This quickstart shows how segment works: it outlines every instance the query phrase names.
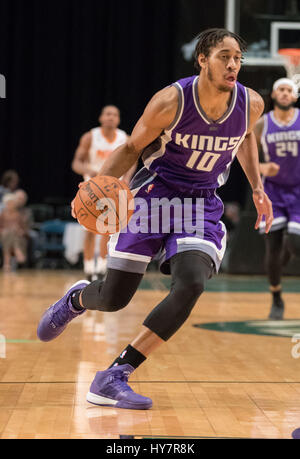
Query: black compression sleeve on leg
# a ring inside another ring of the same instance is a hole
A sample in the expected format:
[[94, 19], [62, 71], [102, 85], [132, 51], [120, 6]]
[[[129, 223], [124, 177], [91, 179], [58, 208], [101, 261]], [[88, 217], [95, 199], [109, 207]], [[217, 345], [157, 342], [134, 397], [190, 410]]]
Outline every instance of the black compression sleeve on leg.
[[287, 244], [290, 251], [292, 255], [297, 256], [295, 257], [300, 257], [300, 235], [296, 234], [289, 233], [287, 236]]
[[87, 286], [82, 292], [82, 303], [84, 307], [89, 310], [97, 310], [105, 312], [114, 312], [124, 308], [129, 303], [137, 289], [143, 277], [143, 274], [131, 273], [112, 269], [108, 269], [106, 279], [103, 281], [96, 281]]
[[266, 248], [266, 269], [269, 281], [271, 286], [278, 286], [281, 282], [282, 267], [283, 235], [283, 230], [279, 230], [270, 233], [265, 236]]
[[200, 251], [189, 251], [178, 254], [172, 258], [171, 263], [172, 284], [170, 293], [149, 315], [144, 322], [145, 326], [155, 333], [162, 339], [166, 341], [172, 337], [175, 333], [183, 324], [189, 316], [197, 300], [202, 293], [206, 282], [211, 276], [213, 272], [214, 266], [212, 259], [206, 254]]

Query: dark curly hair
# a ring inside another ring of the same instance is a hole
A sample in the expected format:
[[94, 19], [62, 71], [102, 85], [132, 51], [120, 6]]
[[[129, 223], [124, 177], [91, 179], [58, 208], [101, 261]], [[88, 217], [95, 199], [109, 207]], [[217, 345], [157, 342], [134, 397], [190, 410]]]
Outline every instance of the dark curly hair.
[[202, 70], [198, 62], [198, 58], [200, 54], [204, 54], [206, 58], [209, 56], [211, 49], [215, 47], [219, 43], [223, 41], [225, 37], [231, 37], [235, 39], [238, 43], [243, 55], [247, 50], [247, 45], [245, 41], [238, 35], [225, 29], [219, 28], [213, 28], [202, 31], [197, 37], [197, 43], [195, 48], [194, 57], [195, 61], [194, 63], [195, 69], [199, 72]]
[[19, 181], [19, 177], [18, 173], [14, 170], [7, 170], [2, 176], [0, 182], [0, 184], [6, 188], [10, 188], [9, 187], [12, 181], [16, 181], [15, 182]]

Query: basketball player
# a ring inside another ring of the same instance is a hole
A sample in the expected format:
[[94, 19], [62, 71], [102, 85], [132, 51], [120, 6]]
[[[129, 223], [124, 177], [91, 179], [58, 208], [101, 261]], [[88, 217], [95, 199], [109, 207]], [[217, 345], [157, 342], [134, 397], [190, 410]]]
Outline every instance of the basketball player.
[[[102, 109], [99, 119], [100, 126], [84, 134], [81, 138], [72, 163], [72, 168], [74, 172], [83, 176], [84, 180], [88, 180], [95, 176], [110, 153], [127, 141], [127, 134], [118, 128], [120, 121], [120, 112], [118, 108], [112, 105], [108, 105]], [[95, 265], [95, 243], [96, 235], [87, 231], [85, 237], [83, 254], [84, 270], [85, 274], [89, 280], [103, 277], [106, 272], [107, 247], [109, 236], [101, 236], [100, 240], [99, 255], [96, 260]], [[128, 184], [137, 167], [135, 164], [130, 171], [126, 172], [122, 178]]]
[[[282, 298], [281, 275], [283, 266], [288, 260], [288, 253], [300, 256], [300, 122], [299, 110], [293, 106], [298, 98], [298, 88], [292, 80], [285, 78], [281, 78], [274, 83], [272, 97], [274, 104], [274, 109], [262, 117], [258, 122], [255, 128], [255, 133], [258, 145], [263, 151], [265, 163], [260, 164], [261, 173], [263, 173], [265, 190], [273, 204], [274, 220], [269, 233], [265, 236], [266, 248], [266, 268], [272, 296], [272, 304], [269, 318], [277, 320], [283, 319], [284, 311], [284, 302]], [[262, 222], [260, 226], [263, 232], [266, 223]]]
[[256, 229], [265, 215], [267, 223], [266, 228], [267, 233], [273, 220], [271, 203], [264, 191], [260, 175], [257, 146], [252, 129], [264, 110], [263, 101], [258, 94], [238, 83], [237, 79], [246, 45], [240, 37], [224, 29], [211, 29], [199, 34], [195, 55], [198, 75], [183, 79], [158, 92], [149, 103], [126, 143], [109, 156], [98, 174], [119, 177], [135, 163], [142, 152], [145, 166], [133, 179], [131, 187], [136, 198], [143, 198], [145, 203], [151, 203], [152, 198], [165, 198], [165, 202], [175, 197], [180, 199], [184, 206], [188, 197], [193, 212], [191, 219], [196, 220], [197, 198], [201, 198], [203, 219], [198, 219], [196, 232], [184, 229], [179, 233], [174, 232], [175, 218], [171, 218], [171, 228], [168, 233], [159, 232], [137, 233], [129, 232], [113, 235], [109, 247], [108, 272], [104, 282], [97, 281], [88, 285], [84, 280], [72, 286], [65, 296], [45, 312], [38, 326], [38, 335], [41, 340], [49, 341], [57, 337], [66, 327], [70, 320], [83, 314], [86, 310], [115, 311], [122, 309], [128, 304], [139, 286], [148, 264], [155, 255], [161, 251], [161, 271], [171, 273], [172, 285], [168, 296], [155, 307], [145, 320], [141, 332], [111, 365], [108, 369], [97, 373], [87, 396], [88, 401], [95, 404], [134, 409], [149, 409], [152, 405], [151, 399], [135, 393], [127, 383], [129, 375], [160, 345], [170, 339], [188, 318], [199, 297], [203, 293], [206, 281], [218, 271], [225, 251], [226, 229], [220, 221], [223, 211], [223, 205], [215, 190], [226, 182], [233, 159], [237, 156], [247, 176], [253, 191], [253, 198], [258, 214]]
[[[81, 138], [72, 163], [72, 168], [74, 172], [83, 176], [86, 181], [95, 176], [111, 152], [121, 145], [125, 143], [127, 139], [127, 134], [122, 130], [118, 129], [120, 122], [120, 112], [117, 107], [110, 105], [103, 108], [99, 117], [100, 127], [95, 128], [84, 134]], [[101, 236], [99, 254], [95, 262], [95, 241], [96, 235], [90, 232], [86, 231], [84, 246], [84, 272], [88, 279], [92, 281], [92, 278], [103, 277], [106, 272], [106, 265], [108, 236]], [[134, 164], [133, 168], [124, 175], [122, 179], [128, 184], [136, 168]]]
[[[95, 176], [110, 153], [127, 141], [127, 133], [118, 128], [120, 121], [120, 112], [118, 108], [113, 105], [108, 105], [103, 108], [99, 117], [100, 126], [84, 134], [81, 138], [72, 163], [72, 170], [83, 177], [85, 181]], [[83, 253], [84, 272], [89, 280], [99, 277], [103, 277], [106, 272], [106, 267], [107, 247], [109, 236], [101, 236], [100, 241], [99, 255], [95, 263], [95, 241], [96, 235], [87, 231], [85, 237]], [[128, 183], [135, 171], [136, 167], [135, 164], [121, 179]]]

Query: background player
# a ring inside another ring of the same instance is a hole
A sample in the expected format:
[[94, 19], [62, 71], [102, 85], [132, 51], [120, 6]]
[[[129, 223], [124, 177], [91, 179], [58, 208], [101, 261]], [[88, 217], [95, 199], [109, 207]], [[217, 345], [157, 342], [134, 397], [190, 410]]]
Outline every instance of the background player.
[[[121, 145], [125, 143], [127, 139], [127, 134], [118, 128], [120, 121], [120, 112], [118, 108], [112, 105], [103, 108], [99, 117], [100, 128], [99, 126], [86, 133], [81, 138], [72, 163], [72, 168], [74, 172], [83, 176], [84, 180], [88, 180], [96, 175], [111, 152]], [[95, 261], [95, 243], [96, 235], [86, 230], [84, 245], [84, 270], [85, 274], [89, 280], [95, 280], [98, 276], [103, 277], [106, 272], [107, 244], [110, 236], [101, 236], [100, 240], [99, 255]], [[136, 168], [134, 164], [132, 169], [123, 175], [123, 181], [129, 182]]]
[[[265, 176], [264, 182], [265, 190], [273, 204], [274, 220], [269, 234], [265, 236], [266, 244], [266, 268], [273, 300], [269, 318], [279, 320], [283, 318], [284, 310], [284, 302], [281, 295], [282, 291], [281, 280], [282, 269], [288, 260], [288, 252], [300, 257], [300, 159], [299, 155], [300, 135], [300, 122], [299, 109], [293, 106], [298, 98], [298, 88], [292, 80], [283, 77], [274, 83], [272, 97], [274, 104], [274, 109], [262, 117], [258, 122], [255, 128], [255, 133], [258, 144], [263, 152], [265, 163], [260, 164], [261, 173]], [[265, 229], [265, 223], [261, 223], [261, 229]]]
[[[110, 155], [100, 170], [100, 174], [119, 177], [135, 163], [142, 152], [145, 166], [135, 177], [132, 184], [135, 196], [149, 203], [152, 198], [180, 199], [190, 198], [193, 213], [191, 220], [195, 220], [195, 198], [201, 198], [204, 218], [198, 220], [197, 232], [192, 233], [184, 229], [179, 233], [174, 233], [174, 219], [168, 233], [121, 233], [112, 237], [109, 249], [108, 272], [104, 282], [96, 281], [87, 286], [83, 280], [72, 286], [65, 296], [46, 311], [37, 327], [40, 340], [49, 341], [57, 337], [65, 328], [70, 320], [84, 313], [86, 309], [112, 312], [124, 308], [130, 301], [137, 289], [149, 262], [162, 249], [161, 269], [165, 272], [170, 269], [172, 280], [171, 290], [165, 299], [153, 309], [144, 322], [142, 331], [112, 364], [110, 368], [97, 374], [86, 399], [92, 403], [132, 409], [144, 409], [152, 407], [152, 400], [137, 394], [127, 384], [128, 376], [160, 345], [171, 338], [188, 318], [199, 297], [203, 293], [206, 281], [218, 270], [225, 250], [226, 230], [220, 221], [223, 211], [223, 204], [216, 194], [216, 189], [227, 181], [232, 160], [237, 156], [253, 190], [253, 198], [258, 214], [256, 229], [265, 214], [268, 232], [273, 219], [271, 203], [264, 191], [260, 175], [257, 147], [252, 129], [263, 112], [264, 105], [260, 95], [236, 82], [246, 45], [240, 37], [223, 29], [210, 29], [199, 35], [195, 53], [196, 64], [199, 75], [183, 79], [157, 93], [149, 103], [126, 143]], [[151, 219], [151, 213], [144, 216]]]

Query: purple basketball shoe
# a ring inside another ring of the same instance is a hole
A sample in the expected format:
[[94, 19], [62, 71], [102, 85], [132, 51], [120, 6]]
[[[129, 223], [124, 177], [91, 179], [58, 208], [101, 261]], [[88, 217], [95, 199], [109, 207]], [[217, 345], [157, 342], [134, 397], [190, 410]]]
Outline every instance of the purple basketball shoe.
[[145, 410], [152, 407], [152, 399], [140, 395], [134, 392], [127, 384], [129, 375], [135, 370], [130, 364], [124, 364], [126, 365], [116, 366], [101, 372], [98, 371], [87, 395], [87, 401], [95, 405], [108, 406], [120, 408], [140, 410]]
[[86, 310], [84, 309], [81, 311], [74, 309], [71, 303], [71, 296], [75, 291], [83, 289], [91, 282], [85, 280], [81, 280], [74, 284], [60, 300], [48, 308], [43, 315], [39, 323], [37, 331], [38, 338], [42, 341], [46, 341], [45, 342], [53, 340], [63, 332], [69, 322], [73, 319], [83, 314]]

